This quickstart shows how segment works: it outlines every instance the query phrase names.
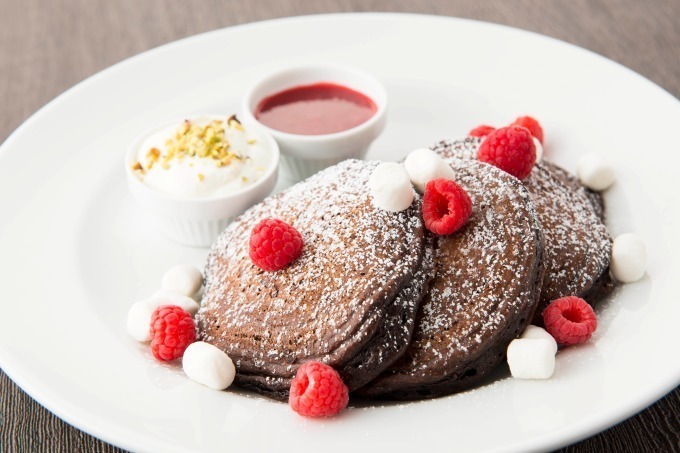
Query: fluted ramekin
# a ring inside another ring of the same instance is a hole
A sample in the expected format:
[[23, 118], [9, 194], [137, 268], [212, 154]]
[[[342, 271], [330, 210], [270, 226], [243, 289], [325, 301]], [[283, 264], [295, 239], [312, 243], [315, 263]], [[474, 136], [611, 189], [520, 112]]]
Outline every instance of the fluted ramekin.
[[[271, 159], [262, 176], [253, 184], [232, 193], [202, 198], [184, 198], [168, 195], [146, 185], [132, 168], [137, 160], [138, 151], [144, 140], [152, 134], [175, 124], [180, 125], [183, 119], [156, 128], [144, 134], [132, 143], [125, 156], [125, 168], [129, 190], [137, 202], [155, 217], [160, 230], [173, 240], [186, 245], [201, 247], [210, 246], [223, 229], [238, 215], [270, 194], [276, 185], [280, 152], [277, 143], [267, 131], [255, 125], [248, 126], [260, 140], [264, 140], [271, 153]], [[223, 117], [216, 115], [204, 115], [208, 117]]]

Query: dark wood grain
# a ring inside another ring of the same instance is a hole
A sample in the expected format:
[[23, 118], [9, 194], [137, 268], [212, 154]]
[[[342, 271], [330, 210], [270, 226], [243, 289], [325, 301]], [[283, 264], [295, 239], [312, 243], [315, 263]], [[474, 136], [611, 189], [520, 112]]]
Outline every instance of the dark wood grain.
[[[639, 1], [635, 0], [513, 0], [478, 1], [417, 0], [403, 1], [373, 0], [334, 1], [326, 0], [253, 0], [249, 1], [187, 0], [82, 0], [20, 1], [0, 0], [0, 141], [41, 106], [74, 84], [110, 65], [139, 52], [182, 37], [235, 24], [294, 15], [336, 12], [384, 11], [425, 13], [470, 18], [504, 24], [552, 36], [594, 51], [618, 62], [654, 81], [675, 96], [680, 98], [680, 0]], [[26, 451], [73, 452], [77, 451], [110, 452], [121, 451], [70, 426], [53, 415], [20, 390], [4, 373], [0, 372], [0, 452]], [[680, 451], [680, 390], [676, 390], [646, 410], [604, 432], [562, 450], [566, 452], [609, 452]]]

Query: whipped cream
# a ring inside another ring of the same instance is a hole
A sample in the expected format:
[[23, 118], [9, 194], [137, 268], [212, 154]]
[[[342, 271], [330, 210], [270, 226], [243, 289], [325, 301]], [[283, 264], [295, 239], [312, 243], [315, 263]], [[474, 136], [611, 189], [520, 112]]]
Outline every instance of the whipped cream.
[[260, 179], [272, 162], [272, 152], [264, 141], [247, 129], [233, 115], [229, 117], [206, 116], [186, 120], [182, 123], [165, 128], [151, 135], [144, 140], [137, 153], [137, 161], [133, 167], [139, 178], [148, 186], [162, 193], [183, 198], [206, 198], [234, 193], [252, 184]]

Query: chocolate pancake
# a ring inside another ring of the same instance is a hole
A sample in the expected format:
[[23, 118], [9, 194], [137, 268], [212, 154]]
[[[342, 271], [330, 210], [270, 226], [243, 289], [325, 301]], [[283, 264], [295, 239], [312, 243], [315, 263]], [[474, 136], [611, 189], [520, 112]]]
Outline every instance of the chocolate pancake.
[[[569, 295], [576, 295], [593, 304], [612, 289], [612, 284], [608, 271], [611, 258], [612, 240], [604, 223], [604, 206], [601, 195], [589, 191], [572, 175], [557, 165], [544, 160], [536, 164], [530, 175], [522, 181], [532, 197], [545, 234], [545, 274], [540, 303], [533, 321], [537, 325], [542, 325], [542, 311], [552, 300]], [[481, 139], [469, 137], [461, 140], [442, 140], [431, 148], [444, 157], [455, 157], [475, 160]]]
[[[420, 197], [406, 211], [393, 213], [374, 208], [366, 183], [377, 162], [350, 160], [329, 168], [249, 209], [223, 232], [212, 247], [206, 268], [206, 290], [196, 319], [200, 338], [222, 349], [233, 359], [237, 369], [236, 383], [280, 399], [287, 398], [290, 382], [300, 364], [314, 360], [322, 361], [336, 368], [351, 391], [367, 383], [394, 362], [404, 351], [410, 340], [418, 305], [433, 273], [432, 243], [426, 236], [421, 216]], [[248, 254], [249, 233], [259, 221], [269, 216], [292, 224], [303, 236], [304, 244], [302, 256], [285, 268], [276, 272], [265, 272], [252, 263]]]
[[435, 258], [435, 275], [418, 311], [413, 338], [404, 355], [384, 373], [358, 391], [362, 396], [403, 399], [420, 399], [448, 394], [470, 387], [504, 360], [508, 344], [522, 333], [531, 320], [538, 302], [543, 272], [543, 238], [540, 223], [528, 192], [517, 179], [492, 166], [472, 160], [446, 159], [455, 171], [455, 179], [468, 193], [472, 200], [473, 212], [464, 227], [451, 235], [438, 237]]

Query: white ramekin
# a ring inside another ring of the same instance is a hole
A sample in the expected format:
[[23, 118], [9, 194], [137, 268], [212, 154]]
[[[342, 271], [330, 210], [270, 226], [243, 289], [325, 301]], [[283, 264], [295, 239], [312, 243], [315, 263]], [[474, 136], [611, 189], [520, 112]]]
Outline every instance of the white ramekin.
[[[242, 98], [241, 117], [246, 125], [256, 124], [268, 131], [279, 143], [281, 154], [281, 165], [286, 179], [296, 181], [303, 179], [329, 166], [349, 158], [363, 159], [371, 143], [379, 136], [386, 124], [387, 94], [382, 84], [373, 76], [357, 69], [338, 65], [308, 65], [289, 67], [275, 72], [254, 83]], [[376, 103], [377, 111], [369, 120], [351, 129], [337, 133], [318, 135], [305, 135], [285, 133], [265, 126], [256, 119], [253, 113], [259, 102], [266, 97], [296, 86], [312, 84], [320, 82], [330, 82], [345, 86], [365, 94]]]
[[[260, 139], [266, 142], [268, 149], [272, 152], [270, 165], [260, 179], [253, 184], [233, 193], [205, 198], [180, 198], [162, 193], [144, 184], [132, 168], [137, 159], [138, 150], [144, 140], [152, 134], [176, 124], [180, 124], [185, 118], [157, 127], [141, 136], [132, 143], [125, 156], [125, 168], [129, 190], [137, 202], [155, 217], [160, 228], [169, 238], [186, 245], [202, 247], [210, 246], [216, 238], [233, 219], [251, 206], [261, 201], [272, 192], [277, 180], [280, 151], [278, 145], [272, 136], [264, 129], [255, 125], [246, 126]], [[227, 115], [201, 115], [200, 118], [215, 118], [226, 119]]]

